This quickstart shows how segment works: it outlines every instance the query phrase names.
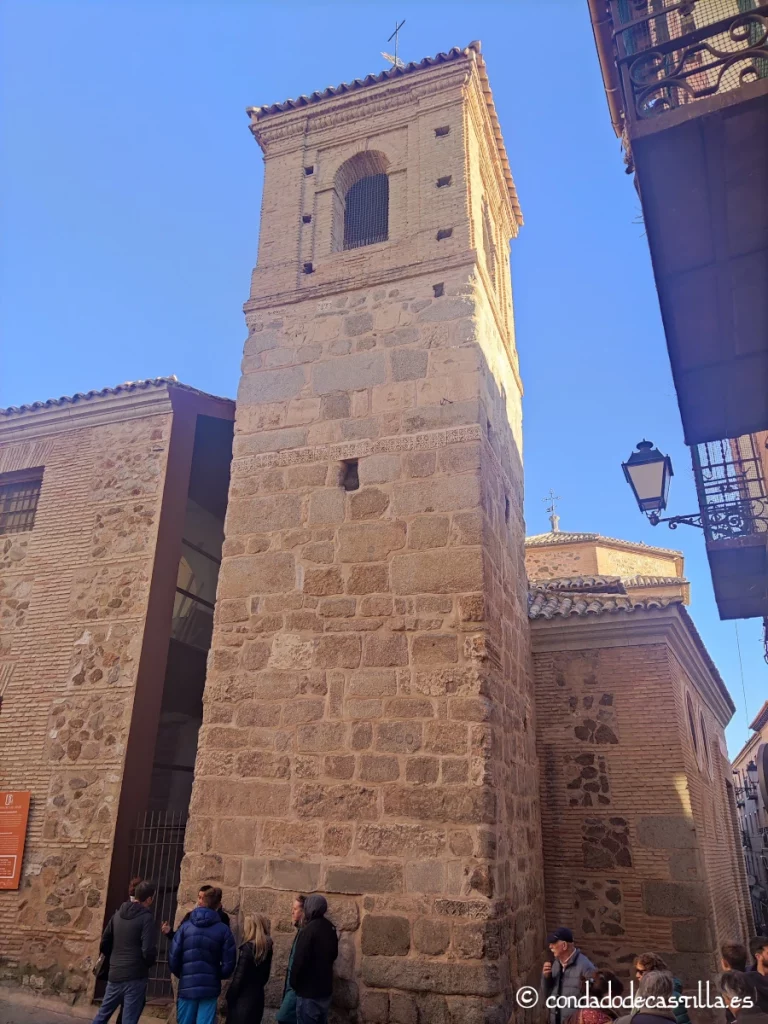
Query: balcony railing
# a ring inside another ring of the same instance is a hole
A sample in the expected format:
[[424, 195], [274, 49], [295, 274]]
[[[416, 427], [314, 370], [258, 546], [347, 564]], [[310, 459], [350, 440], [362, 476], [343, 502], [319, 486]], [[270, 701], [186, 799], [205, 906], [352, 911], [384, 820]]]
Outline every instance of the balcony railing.
[[617, 61], [620, 72], [625, 112], [630, 121], [646, 120], [714, 95], [737, 89], [750, 82], [768, 77], [768, 4], [752, 0], [609, 0]]
[[712, 541], [739, 538], [768, 533], [768, 503], [764, 473], [757, 440], [753, 434], [742, 437], [703, 443], [692, 448], [692, 459], [702, 521], [707, 540]]

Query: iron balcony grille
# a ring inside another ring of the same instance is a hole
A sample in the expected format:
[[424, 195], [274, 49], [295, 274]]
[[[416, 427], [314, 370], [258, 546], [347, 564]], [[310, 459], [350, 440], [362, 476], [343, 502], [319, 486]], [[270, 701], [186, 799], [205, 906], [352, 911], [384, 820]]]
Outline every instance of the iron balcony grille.
[[153, 909], [157, 931], [159, 937], [157, 961], [150, 971], [147, 996], [151, 999], [170, 1000], [173, 996], [168, 958], [169, 942], [160, 932], [161, 923], [168, 921], [173, 925], [177, 907], [177, 895], [187, 819], [186, 813], [177, 811], [155, 811], [142, 814], [133, 833], [131, 848], [131, 877], [140, 877], [158, 885]]
[[734, 439], [726, 439], [703, 443], [692, 448], [693, 467], [703, 526], [708, 540], [730, 539], [768, 533], [768, 500], [766, 496], [764, 473], [757, 442], [753, 434]]
[[344, 250], [350, 249], [385, 241], [388, 237], [389, 183], [387, 174], [381, 173], [361, 178], [350, 187], [345, 197], [344, 224]]
[[17, 478], [4, 484], [0, 483], [0, 535], [32, 531], [42, 483], [42, 472], [33, 476], [27, 476], [21, 479]]
[[713, 95], [737, 89], [749, 82], [768, 77], [768, 4], [753, 0], [610, 0], [616, 55], [621, 77], [625, 111], [630, 119], [647, 119]]

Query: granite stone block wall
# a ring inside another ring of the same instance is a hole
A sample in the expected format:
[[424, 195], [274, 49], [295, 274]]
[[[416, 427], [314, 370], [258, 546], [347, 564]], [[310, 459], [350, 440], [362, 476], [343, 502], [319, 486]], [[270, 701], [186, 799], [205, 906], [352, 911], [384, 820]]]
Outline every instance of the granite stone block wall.
[[[259, 258], [246, 311], [248, 329], [238, 401], [229, 509], [182, 881], [182, 906], [203, 878], [222, 884], [227, 906], [266, 912], [272, 919], [277, 954], [267, 1004], [278, 1003], [292, 932], [289, 909], [295, 891], [324, 891], [342, 940], [333, 1005], [337, 1019], [367, 1021], [507, 1021], [513, 986], [540, 969], [542, 891], [535, 729], [523, 554], [521, 412], [506, 252], [513, 224], [474, 50], [459, 60], [311, 110], [255, 120], [254, 132], [267, 153]], [[338, 253], [333, 192], [350, 159], [362, 151], [386, 163], [390, 190], [389, 240]], [[493, 212], [496, 255], [482, 254], [480, 219], [484, 195]], [[436, 179], [447, 172], [452, 186], [436, 189]]]

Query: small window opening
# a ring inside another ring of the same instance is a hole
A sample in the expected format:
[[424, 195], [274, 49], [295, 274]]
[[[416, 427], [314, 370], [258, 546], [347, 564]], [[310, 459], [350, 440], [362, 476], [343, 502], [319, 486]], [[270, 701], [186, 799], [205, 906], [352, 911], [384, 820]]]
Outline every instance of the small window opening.
[[441, 126], [435, 129], [435, 137], [443, 137], [447, 136], [450, 132], [450, 126]]
[[32, 531], [43, 477], [43, 468], [18, 472], [0, 475], [0, 535]]
[[450, 186], [452, 182], [452, 175], [447, 175], [437, 179], [437, 187], [441, 188]]
[[433, 284], [433, 289], [434, 297], [442, 297], [444, 294], [444, 283], [439, 283], [434, 285]]
[[437, 237], [436, 235], [438, 241], [452, 237], [453, 228], [448, 228], [446, 229], [440, 229], [437, 233]]
[[305, 214], [302, 218], [303, 224], [307, 224], [311, 223], [312, 219], [312, 218], [311, 214]]
[[313, 175], [314, 171], [314, 166], [312, 165], [308, 165], [310, 166], [305, 166], [304, 169], [305, 176], [309, 176]]
[[508, 496], [505, 496], [505, 522], [508, 524], [510, 520], [510, 502]]
[[343, 463], [342, 484], [346, 491], [351, 491], [359, 489], [358, 460], [347, 460]]
[[313, 265], [310, 261], [303, 264], [303, 270], [304, 274], [309, 274], [313, 273]]

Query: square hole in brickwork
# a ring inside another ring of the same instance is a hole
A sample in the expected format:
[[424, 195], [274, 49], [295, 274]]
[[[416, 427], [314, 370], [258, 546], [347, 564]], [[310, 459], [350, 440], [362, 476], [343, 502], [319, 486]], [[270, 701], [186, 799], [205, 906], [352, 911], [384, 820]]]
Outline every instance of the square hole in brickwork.
[[438, 188], [442, 188], [450, 186], [452, 182], [452, 176], [450, 175], [439, 177], [436, 184]]
[[341, 479], [342, 485], [346, 491], [351, 491], [359, 489], [358, 459], [344, 461], [342, 465], [342, 477]]
[[444, 294], [444, 283], [433, 284], [433, 291], [434, 297], [442, 297]]
[[441, 126], [435, 129], [435, 137], [442, 137], [447, 136], [450, 132], [450, 126]]
[[305, 166], [304, 169], [305, 176], [309, 176], [313, 175], [314, 171], [314, 166], [310, 165], [309, 166]]
[[439, 229], [436, 237], [438, 241], [446, 239], [452, 236], [453, 228]]
[[313, 265], [310, 261], [303, 264], [303, 274], [309, 274], [313, 273]]
[[302, 218], [302, 222], [305, 224], [309, 224], [312, 220], [312, 216], [309, 214], [305, 214]]

